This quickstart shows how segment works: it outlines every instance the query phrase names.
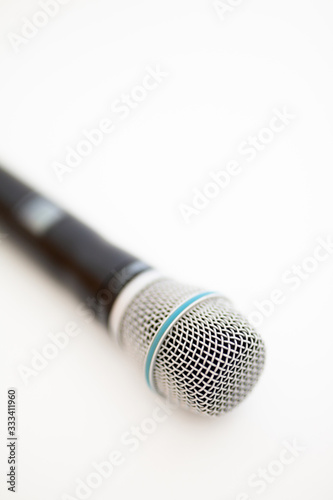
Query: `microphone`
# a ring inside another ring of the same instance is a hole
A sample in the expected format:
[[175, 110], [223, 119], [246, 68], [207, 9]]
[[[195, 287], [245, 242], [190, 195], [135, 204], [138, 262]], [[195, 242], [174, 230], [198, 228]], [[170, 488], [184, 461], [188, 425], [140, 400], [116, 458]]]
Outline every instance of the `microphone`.
[[246, 319], [234, 310], [228, 299], [218, 293], [193, 286], [185, 285], [161, 275], [147, 264], [106, 241], [89, 228], [48, 199], [0, 168], [0, 218], [10, 234], [17, 239], [20, 245], [68, 287], [72, 289], [94, 312], [96, 316], [109, 330], [112, 336], [139, 364], [150, 388], [173, 404], [193, 412], [214, 417], [229, 411], [242, 402], [256, 384], [263, 370], [265, 358], [265, 348], [262, 340]]

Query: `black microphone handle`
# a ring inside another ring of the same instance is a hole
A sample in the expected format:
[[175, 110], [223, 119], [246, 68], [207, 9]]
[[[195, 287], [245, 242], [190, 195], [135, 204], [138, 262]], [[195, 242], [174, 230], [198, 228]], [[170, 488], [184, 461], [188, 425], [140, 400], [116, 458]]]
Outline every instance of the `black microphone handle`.
[[6, 172], [0, 166], [0, 220], [4, 225], [11, 236], [15, 237], [23, 248], [32, 255], [68, 287], [75, 291], [77, 295], [95, 311], [97, 318], [107, 326], [109, 315], [116, 298], [125, 285], [133, 278], [151, 267], [136, 258], [109, 243], [85, 225], [53, 203]]

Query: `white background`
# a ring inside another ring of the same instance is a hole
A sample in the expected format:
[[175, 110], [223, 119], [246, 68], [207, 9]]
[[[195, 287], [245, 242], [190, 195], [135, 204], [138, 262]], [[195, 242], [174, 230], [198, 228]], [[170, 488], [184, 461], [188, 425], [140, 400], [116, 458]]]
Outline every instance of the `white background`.
[[[72, 0], [30, 40], [15, 52], [7, 36], [11, 33], [20, 34], [25, 17], [31, 21], [40, 8], [37, 0], [0, 1], [0, 112], [1, 163], [97, 229], [106, 237], [174, 277], [226, 293], [247, 315], [279, 288], [285, 301], [274, 308], [258, 328], [266, 343], [268, 355], [265, 372], [254, 393], [238, 408], [223, 418], [212, 420], [175, 411], [145, 439], [134, 453], [120, 441], [124, 433], [146, 424], [157, 404], [140, 374], [97, 324], [83, 325], [81, 333], [42, 371], [25, 385], [18, 372], [19, 365], [31, 366], [32, 349], [40, 350], [49, 342], [48, 333], [62, 331], [67, 322], [76, 320], [76, 299], [25, 257], [9, 238], [0, 239], [1, 348], [0, 353], [0, 499], [14, 498], [6, 489], [6, 396], [8, 387], [18, 388], [18, 500], [56, 500], [75, 495], [76, 479], [84, 479], [94, 470], [91, 463], [105, 461], [112, 450], [119, 450], [125, 459], [89, 498], [100, 500], [190, 498], [220, 500], [332, 498], [333, 435], [332, 426], [332, 325], [333, 255], [304, 277], [296, 291], [283, 281], [283, 275], [313, 255], [318, 239], [333, 236], [332, 164], [333, 12], [331, 0], [246, 0], [219, 17], [211, 0]], [[101, 119], [113, 116], [111, 104], [142, 81], [148, 66], [158, 65], [169, 75], [124, 121], [117, 117], [115, 130], [60, 184], [53, 170], [54, 161], [64, 162], [67, 147], [75, 147], [82, 138], [82, 130], [97, 127]], [[242, 172], [186, 225], [179, 206], [192, 203], [194, 189], [203, 190], [209, 181], [209, 172], [223, 169], [234, 158], [242, 162]], [[266, 127], [276, 109], [285, 108], [296, 117], [251, 163], [237, 151], [240, 144]], [[287, 442], [295, 441], [304, 448], [292, 462], [279, 468], [280, 455]], [[247, 481], [262, 468], [278, 472], [275, 478], [270, 473], [261, 493]]]

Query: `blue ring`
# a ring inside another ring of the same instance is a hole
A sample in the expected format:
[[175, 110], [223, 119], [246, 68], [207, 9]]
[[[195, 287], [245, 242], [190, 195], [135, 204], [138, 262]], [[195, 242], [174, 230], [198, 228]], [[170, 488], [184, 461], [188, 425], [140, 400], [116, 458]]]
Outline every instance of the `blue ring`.
[[177, 308], [164, 322], [155, 336], [153, 341], [149, 349], [146, 361], [145, 370], [145, 374], [147, 383], [150, 388], [153, 388], [149, 377], [152, 360], [154, 356], [156, 350], [162, 337], [174, 320], [187, 308], [192, 304], [197, 301], [204, 297], [211, 295], [216, 293], [211, 291], [209, 292], [204, 292], [193, 297], [189, 299]]

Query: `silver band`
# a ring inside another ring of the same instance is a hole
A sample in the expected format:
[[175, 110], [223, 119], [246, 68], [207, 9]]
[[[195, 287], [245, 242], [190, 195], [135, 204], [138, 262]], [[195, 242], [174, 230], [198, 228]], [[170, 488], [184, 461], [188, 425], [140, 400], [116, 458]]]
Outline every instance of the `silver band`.
[[163, 276], [156, 270], [148, 270], [143, 272], [129, 282], [119, 294], [112, 308], [109, 319], [109, 329], [113, 338], [120, 344], [121, 340], [119, 334], [121, 321], [127, 308], [135, 296], [145, 287]]

